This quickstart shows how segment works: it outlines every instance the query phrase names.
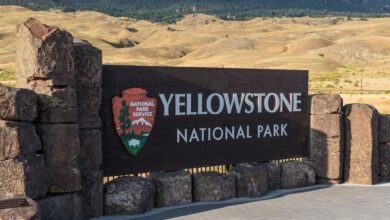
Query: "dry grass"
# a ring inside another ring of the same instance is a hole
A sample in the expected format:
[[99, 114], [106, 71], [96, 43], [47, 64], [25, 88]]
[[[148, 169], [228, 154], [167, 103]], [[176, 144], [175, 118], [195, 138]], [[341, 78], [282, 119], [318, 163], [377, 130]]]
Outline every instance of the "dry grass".
[[[390, 113], [390, 45], [390, 18], [371, 19], [367, 21], [341, 21], [335, 24], [335, 18], [325, 18], [321, 19], [311, 18], [254, 19], [249, 21], [223, 21], [210, 15], [190, 15], [173, 25], [166, 26], [144, 21], [138, 21], [126, 18], [117, 18], [94, 12], [87, 12], [65, 13], [59, 11], [41, 12], [34, 12], [24, 8], [13, 6], [0, 7], [0, 69], [13, 69], [15, 64], [15, 28], [18, 23], [30, 17], [34, 17], [45, 23], [69, 30], [75, 37], [86, 39], [103, 50], [104, 63], [118, 64], [184, 66], [263, 68], [292, 69], [308, 69], [310, 73], [310, 92], [327, 92], [349, 94], [355, 94], [350, 96], [344, 95], [346, 102], [367, 102], [374, 105], [382, 112]], [[123, 37], [140, 43], [134, 48], [116, 48], [115, 46]], [[362, 87], [364, 96], [357, 95]], [[129, 28], [136, 28], [136, 32], [130, 31]], [[363, 87], [360, 81], [363, 77]]]

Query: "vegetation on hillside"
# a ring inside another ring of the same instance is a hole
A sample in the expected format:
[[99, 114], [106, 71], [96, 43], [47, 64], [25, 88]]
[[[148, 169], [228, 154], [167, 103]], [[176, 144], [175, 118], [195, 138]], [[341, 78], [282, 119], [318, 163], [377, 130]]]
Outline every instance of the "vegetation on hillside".
[[132, 18], [149, 20], [154, 22], [171, 23], [175, 22], [184, 15], [195, 13], [202, 13], [214, 15], [227, 20], [245, 20], [257, 17], [300, 17], [307, 16], [318, 17], [329, 16], [370, 17], [388, 16], [390, 12], [390, 3], [386, 0], [244, 0], [209, 0], [207, 1], [201, 0], [108, 0], [8, 0], [0, 0], [0, 5], [20, 5], [35, 10], [61, 9], [67, 12], [71, 12], [79, 10], [90, 10], [102, 12], [114, 16], [123, 16]]

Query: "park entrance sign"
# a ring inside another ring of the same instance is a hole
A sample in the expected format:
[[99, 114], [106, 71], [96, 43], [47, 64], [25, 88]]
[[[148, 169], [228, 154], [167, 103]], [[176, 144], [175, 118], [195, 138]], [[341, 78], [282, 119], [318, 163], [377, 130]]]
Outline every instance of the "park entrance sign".
[[149, 171], [175, 170], [184, 168], [245, 162], [266, 161], [307, 155], [307, 142], [309, 125], [308, 104], [308, 71], [243, 69], [191, 68], [161, 67], [119, 66], [106, 65], [103, 69], [103, 89], [101, 110], [103, 147], [103, 169], [106, 176], [117, 175]]

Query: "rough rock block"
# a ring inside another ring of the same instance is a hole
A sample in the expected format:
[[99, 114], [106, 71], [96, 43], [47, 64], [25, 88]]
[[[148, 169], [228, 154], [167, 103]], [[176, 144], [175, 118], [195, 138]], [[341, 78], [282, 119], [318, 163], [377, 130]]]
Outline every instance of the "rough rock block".
[[380, 115], [379, 120], [379, 143], [390, 143], [390, 115]]
[[152, 181], [141, 177], [128, 176], [118, 178], [108, 183], [104, 187], [104, 213], [107, 215], [125, 215], [138, 214], [146, 212], [154, 207], [155, 195], [155, 186]]
[[101, 94], [102, 90], [101, 86], [102, 68], [102, 54], [101, 50], [94, 47], [89, 43], [85, 41], [75, 40], [74, 45], [75, 73], [78, 104], [79, 123], [80, 129], [87, 128], [97, 128], [101, 126], [101, 122], [99, 116], [99, 112], [101, 101]]
[[346, 134], [344, 170], [344, 181], [357, 184], [374, 184], [378, 182], [379, 171], [378, 122], [378, 113], [376, 109], [371, 106], [363, 104], [351, 104], [344, 107], [345, 121], [345, 130]]
[[16, 159], [6, 160], [0, 162], [0, 193], [12, 193], [16, 194], [25, 195], [34, 199], [42, 197], [46, 194], [49, 186], [49, 179], [45, 168], [44, 159], [40, 156], [33, 156], [23, 157], [21, 156]]
[[202, 172], [200, 173], [193, 174], [193, 200], [199, 202], [204, 202], [219, 201], [229, 199], [236, 197], [236, 191], [235, 176], [231, 174], [223, 174], [216, 172]]
[[78, 220], [83, 219], [83, 213], [81, 201], [81, 196], [76, 193], [72, 194], [66, 194], [46, 197], [37, 201], [39, 207], [41, 212], [41, 220]]
[[37, 79], [40, 80], [46, 80], [53, 86], [60, 86], [75, 85], [74, 70], [73, 47], [73, 38], [71, 34], [56, 27], [47, 26], [32, 18], [31, 18], [17, 26], [17, 52], [16, 59], [17, 67], [16, 71], [18, 88], [19, 84], [24, 86]]
[[0, 119], [8, 120], [23, 121], [33, 121], [37, 116], [37, 99], [36, 94], [32, 91], [25, 89], [18, 89], [14, 88], [6, 87], [0, 85]]
[[94, 170], [96, 171], [82, 172], [82, 191], [81, 191], [83, 210], [84, 218], [87, 219], [94, 217], [101, 216], [103, 215], [103, 172], [100, 170]]
[[7, 201], [16, 199], [21, 200], [26, 200], [28, 205], [27, 206], [19, 207], [12, 208], [0, 209], [0, 219], [7, 220], [40, 220], [40, 214], [38, 206], [36, 202], [29, 198], [25, 196], [11, 194], [7, 193], [9, 194], [0, 194], [0, 202], [5, 202]]
[[232, 167], [231, 172], [236, 178], [236, 188], [238, 197], [257, 197], [265, 194], [268, 190], [268, 171], [266, 165], [260, 165], [253, 167]]
[[81, 172], [87, 171], [90, 170], [96, 170], [100, 169], [100, 165], [102, 164], [102, 139], [101, 132], [98, 128], [93, 130], [80, 130], [79, 132], [80, 146], [80, 155], [79, 159], [80, 163], [79, 164]]
[[268, 176], [268, 190], [276, 190], [280, 188], [281, 184], [281, 165], [273, 162], [269, 162], [268, 164], [267, 162]]
[[[310, 133], [311, 139], [326, 138], [331, 138], [340, 137], [342, 134], [342, 118], [340, 114], [324, 114], [322, 115], [312, 115], [310, 116], [311, 120], [311, 131]], [[340, 149], [333, 149], [336, 151], [340, 151]]]
[[381, 144], [379, 145], [380, 159], [380, 181], [383, 182], [389, 182], [390, 180], [390, 143], [386, 144]]
[[308, 164], [308, 163], [296, 161], [290, 161], [288, 162], [287, 162], [282, 165], [281, 178], [281, 187], [285, 189], [294, 188], [304, 187], [312, 185], [314, 185], [316, 181], [315, 176], [315, 172], [314, 167]]
[[341, 114], [342, 111], [343, 101], [340, 95], [336, 94], [317, 94], [310, 97], [310, 105], [311, 107], [310, 114]]
[[156, 207], [166, 207], [171, 206], [188, 204], [192, 202], [192, 181], [191, 174], [186, 171], [175, 171], [177, 172], [155, 173], [150, 174], [150, 178], [154, 183], [156, 187]]
[[17, 157], [22, 155], [29, 154], [33, 154], [37, 151], [41, 149], [41, 143], [39, 138], [33, 125], [34, 124], [20, 122], [8, 121], [0, 121], [0, 161]]
[[37, 127], [38, 133], [42, 140], [42, 146], [46, 164], [49, 173], [51, 185], [50, 190], [51, 193], [60, 193], [77, 191], [81, 189], [81, 178], [78, 163], [80, 153], [79, 134], [79, 130], [77, 124], [38, 124]]

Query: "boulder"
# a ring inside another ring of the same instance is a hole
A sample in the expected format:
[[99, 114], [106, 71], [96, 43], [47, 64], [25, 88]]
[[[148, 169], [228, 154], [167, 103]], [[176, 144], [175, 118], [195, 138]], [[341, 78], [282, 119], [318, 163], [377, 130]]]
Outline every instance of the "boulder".
[[42, 197], [47, 193], [49, 185], [49, 179], [46, 170], [44, 162], [43, 157], [36, 155], [29, 156], [21, 156], [14, 159], [0, 161], [0, 193], [12, 193], [16, 194], [25, 195], [29, 197], [34, 199]]
[[281, 187], [284, 189], [295, 188], [304, 187], [312, 185], [314, 185], [316, 181], [315, 176], [315, 172], [314, 167], [308, 164], [308, 163], [297, 161], [290, 161], [288, 162], [287, 162], [282, 165], [281, 174]]
[[154, 207], [155, 195], [155, 186], [152, 181], [145, 178], [132, 176], [127, 176], [123, 177], [120, 177], [116, 179], [105, 184], [104, 189], [104, 211], [105, 215], [125, 215], [140, 214], [150, 210]]
[[7, 220], [40, 220], [40, 214], [39, 209], [36, 202], [29, 198], [25, 196], [18, 195], [12, 194], [0, 194], [0, 203], [7, 207], [5, 208], [0, 209], [0, 219]]
[[37, 201], [39, 207], [41, 212], [41, 220], [78, 220], [83, 219], [83, 213], [80, 194], [74, 193], [72, 194], [65, 194], [46, 197]]
[[197, 202], [204, 202], [219, 201], [229, 199], [236, 197], [236, 189], [235, 176], [231, 174], [223, 174], [216, 172], [202, 172], [200, 173], [193, 174], [193, 200]]
[[381, 144], [379, 145], [380, 159], [380, 181], [383, 182], [389, 182], [390, 180], [390, 143], [386, 143], [388, 144]]
[[78, 113], [79, 125], [81, 129], [88, 128], [97, 128], [101, 126], [101, 122], [99, 117], [99, 113], [101, 101], [101, 96], [102, 90], [101, 86], [102, 74], [102, 54], [101, 50], [93, 46], [89, 43], [85, 41], [75, 40], [74, 43], [74, 49], [76, 88], [78, 104]]
[[99, 170], [102, 163], [102, 139], [101, 132], [98, 128], [93, 130], [80, 130], [79, 132], [80, 146], [80, 152], [79, 161], [80, 161], [79, 165], [81, 172], [92, 170]]
[[41, 142], [36, 132], [35, 128], [33, 124], [21, 122], [9, 121], [4, 121], [0, 120], [0, 161], [8, 159], [12, 159], [22, 155], [31, 154], [35, 154], [35, 152], [41, 149]]
[[380, 115], [379, 120], [379, 143], [384, 143], [382, 144], [389, 143], [390, 143], [390, 115]]
[[341, 114], [343, 105], [343, 101], [340, 95], [336, 94], [315, 94], [317, 95], [312, 95], [310, 98], [310, 104], [311, 108], [310, 110], [310, 114]]
[[33, 87], [32, 83], [36, 80], [40, 80], [45, 81], [52, 86], [66, 86], [75, 84], [74, 71], [73, 46], [73, 38], [71, 34], [56, 27], [49, 26], [45, 25], [34, 19], [31, 18], [17, 26], [17, 41], [16, 68], [17, 87]]
[[344, 179], [345, 182], [357, 184], [374, 184], [378, 182], [379, 173], [378, 124], [378, 112], [374, 107], [363, 104], [351, 104], [344, 107], [345, 121], [345, 142]]
[[0, 85], [0, 119], [6, 120], [23, 121], [33, 121], [37, 116], [37, 98], [34, 92], [26, 89], [18, 89], [14, 88], [6, 87]]
[[150, 178], [154, 183], [156, 187], [156, 207], [166, 207], [171, 206], [188, 204], [192, 202], [192, 181], [190, 172], [182, 171], [169, 172], [161, 173], [151, 173]]
[[82, 189], [81, 193], [84, 218], [89, 219], [93, 217], [102, 216], [103, 214], [103, 172], [100, 170], [96, 170], [94, 171], [82, 172]]
[[235, 175], [236, 179], [236, 189], [238, 197], [257, 197], [265, 194], [268, 190], [268, 173], [266, 165], [259, 165], [252, 167], [247, 167], [237, 166], [232, 168], [230, 172], [231, 174]]
[[275, 190], [280, 189], [281, 183], [281, 168], [280, 164], [274, 162], [270, 162], [265, 165], [267, 165], [268, 175], [268, 190]]
[[51, 185], [50, 190], [51, 193], [60, 193], [77, 191], [81, 189], [81, 178], [78, 164], [80, 152], [79, 131], [77, 124], [38, 124], [37, 127], [38, 133], [42, 140], [42, 146], [46, 164], [49, 173]]

